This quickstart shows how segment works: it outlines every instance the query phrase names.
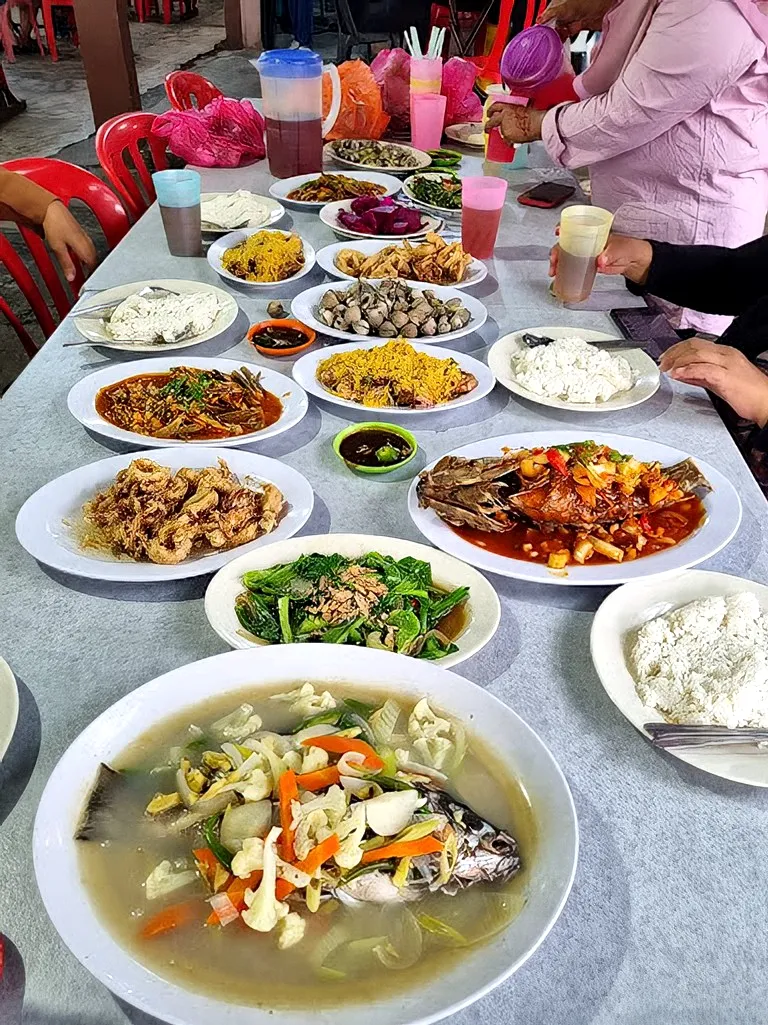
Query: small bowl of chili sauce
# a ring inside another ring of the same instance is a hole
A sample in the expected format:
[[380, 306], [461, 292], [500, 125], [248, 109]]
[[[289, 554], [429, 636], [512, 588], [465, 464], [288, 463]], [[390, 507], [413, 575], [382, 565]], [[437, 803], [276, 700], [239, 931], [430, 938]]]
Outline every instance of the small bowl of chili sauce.
[[258, 351], [267, 356], [291, 356], [303, 351], [313, 344], [316, 338], [315, 331], [301, 322], [293, 319], [270, 319], [254, 325], [249, 330], [247, 335], [248, 339]]
[[382, 422], [365, 422], [352, 425], [339, 432], [333, 440], [334, 450], [339, 457], [350, 469], [368, 474], [381, 474], [390, 472], [400, 468], [414, 458], [418, 449], [417, 441], [411, 432], [399, 426]]

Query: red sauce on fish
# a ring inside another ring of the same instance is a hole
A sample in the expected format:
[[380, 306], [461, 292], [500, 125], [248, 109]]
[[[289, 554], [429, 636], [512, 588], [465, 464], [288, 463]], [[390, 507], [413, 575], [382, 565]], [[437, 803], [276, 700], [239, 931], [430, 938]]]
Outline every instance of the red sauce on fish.
[[[504, 533], [485, 532], [465, 526], [451, 526], [452, 530], [466, 541], [497, 555], [526, 561], [546, 564], [550, 553], [572, 548], [577, 536], [577, 530], [567, 527], [556, 527], [545, 530], [521, 522]], [[661, 530], [664, 536], [680, 543], [693, 534], [703, 523], [706, 517], [706, 510], [700, 498], [693, 496], [683, 500], [668, 508], [646, 514], [654, 531]], [[642, 558], [673, 547], [649, 536], [647, 544], [633, 556], [625, 555], [625, 562], [632, 558]], [[636, 538], [619, 530], [611, 536], [610, 543], [626, 550], [634, 547]], [[616, 564], [614, 560], [595, 552], [584, 565]], [[523, 550], [523, 545], [531, 545], [531, 549]], [[578, 564], [571, 560], [570, 565]]]

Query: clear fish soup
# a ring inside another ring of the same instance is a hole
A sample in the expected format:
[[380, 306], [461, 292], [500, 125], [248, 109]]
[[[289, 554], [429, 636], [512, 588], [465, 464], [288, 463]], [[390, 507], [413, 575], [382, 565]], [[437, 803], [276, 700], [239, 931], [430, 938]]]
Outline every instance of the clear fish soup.
[[424, 700], [356, 695], [352, 689], [299, 685], [289, 695], [251, 690], [202, 704], [154, 727], [99, 776], [77, 832], [82, 879], [105, 926], [137, 960], [167, 980], [228, 1002], [270, 1007], [323, 1007], [375, 999], [381, 992], [406, 991], [448, 970], [476, 946], [506, 927], [522, 909], [535, 845], [534, 817], [523, 789], [463, 727]]

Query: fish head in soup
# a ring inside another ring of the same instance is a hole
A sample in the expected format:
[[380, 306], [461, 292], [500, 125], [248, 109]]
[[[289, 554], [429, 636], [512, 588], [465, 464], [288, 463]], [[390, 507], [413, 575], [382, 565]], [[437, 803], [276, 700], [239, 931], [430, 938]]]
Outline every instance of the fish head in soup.
[[[434, 709], [426, 698], [409, 705], [389, 698], [372, 705], [304, 684], [287, 693], [271, 695], [256, 708], [251, 699], [218, 718], [204, 717], [182, 730], [157, 728], [141, 754], [127, 754], [123, 769], [103, 768], [76, 833], [87, 853], [85, 879], [107, 872], [121, 909], [118, 928], [137, 957], [172, 978], [185, 964], [201, 987], [218, 983], [245, 1003], [268, 999], [280, 980], [290, 981], [290, 1001], [315, 999], [312, 988], [354, 978], [357, 988], [394, 968], [404, 983], [420, 965], [432, 972], [445, 954], [473, 945], [507, 925], [513, 913], [510, 886], [527, 867], [516, 834], [529, 835], [526, 804], [505, 799], [506, 788], [486, 768], [486, 759], [456, 720]], [[477, 793], [495, 794], [503, 818], [515, 817], [514, 832], [492, 824], [490, 812], [472, 807]], [[265, 967], [255, 978], [247, 967], [256, 955]], [[124, 836], [107, 815], [111, 799]]]

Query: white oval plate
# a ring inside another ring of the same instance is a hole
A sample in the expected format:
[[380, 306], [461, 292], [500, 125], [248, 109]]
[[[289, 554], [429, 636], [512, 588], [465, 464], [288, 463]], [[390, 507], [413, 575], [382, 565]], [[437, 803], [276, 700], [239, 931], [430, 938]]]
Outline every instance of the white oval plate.
[[447, 591], [467, 585], [470, 589], [468, 604], [468, 620], [464, 630], [455, 641], [460, 650], [434, 663], [444, 668], [456, 665], [478, 652], [491, 640], [498, 628], [501, 612], [499, 600], [493, 587], [480, 573], [465, 564], [426, 545], [401, 539], [361, 534], [333, 534], [304, 536], [270, 546], [269, 551], [246, 554], [221, 569], [209, 584], [205, 598], [205, 609], [210, 625], [219, 636], [233, 648], [265, 647], [265, 643], [243, 629], [234, 611], [235, 598], [245, 590], [241, 580], [245, 572], [270, 568], [282, 563], [289, 563], [307, 554], [338, 554], [349, 558], [360, 557], [372, 551], [398, 559], [410, 557], [431, 563], [434, 583]]
[[485, 149], [485, 138], [482, 122], [470, 122], [447, 126], [445, 129], [445, 134], [447, 138], [472, 148], [481, 149]]
[[[217, 338], [232, 326], [238, 316], [239, 308], [234, 297], [219, 287], [203, 282], [172, 279], [151, 279], [126, 284], [102, 290], [77, 304], [70, 316], [78, 332], [94, 344], [128, 352], [150, 352], [157, 355], [166, 351], [185, 348]], [[163, 344], [116, 341], [109, 336], [103, 323], [95, 318], [88, 320], [83, 319], [89, 307], [110, 303], [117, 304], [148, 286], [158, 287], [181, 293], [202, 292], [215, 293], [220, 301], [220, 309], [216, 319], [208, 331], [183, 341]]]
[[[312, 510], [314, 497], [311, 485], [302, 475], [281, 461], [236, 449], [220, 449], [213, 447], [187, 446], [129, 453], [88, 464], [63, 475], [40, 488], [24, 503], [16, 519], [16, 535], [23, 548], [37, 560], [58, 570], [80, 577], [108, 581], [149, 583], [189, 578], [215, 572], [232, 559], [246, 552], [293, 536], [307, 522]], [[113, 483], [116, 474], [134, 459], [148, 458], [160, 465], [175, 469], [215, 466], [220, 458], [225, 460], [232, 471], [244, 482], [272, 482], [282, 492], [287, 509], [274, 531], [238, 548], [197, 556], [175, 565], [163, 565], [111, 558], [106, 555], [81, 550], [67, 523], [76, 519], [84, 503]]]
[[[431, 508], [419, 508], [416, 493], [417, 478], [413, 481], [408, 497], [409, 512], [419, 531], [437, 547], [485, 571], [517, 579], [563, 586], [613, 586], [630, 581], [690, 567], [711, 558], [732, 540], [741, 522], [742, 506], [738, 494], [728, 479], [710, 464], [693, 455], [694, 460], [714, 489], [702, 499], [707, 514], [704, 524], [683, 542], [668, 549], [643, 558], [607, 565], [572, 565], [565, 571], [552, 571], [545, 565], [497, 555], [464, 540], [439, 518]], [[598, 431], [551, 430], [508, 435], [482, 440], [454, 450], [449, 454], [469, 458], [500, 455], [503, 448], [516, 449], [553, 446], [583, 441], [586, 437], [644, 461], [658, 461], [665, 467], [687, 458], [690, 454], [656, 442]], [[426, 469], [434, 468], [436, 459]]]
[[9, 747], [14, 734], [18, 718], [19, 704], [18, 689], [15, 677], [7, 662], [0, 656], [0, 761], [2, 759]]
[[389, 417], [404, 415], [426, 415], [449, 411], [459, 407], [468, 405], [487, 396], [495, 387], [495, 379], [487, 366], [469, 355], [437, 346], [420, 344], [415, 341], [408, 340], [415, 350], [438, 358], [455, 360], [464, 371], [474, 374], [478, 383], [474, 390], [448, 402], [428, 408], [413, 408], [382, 406], [369, 406], [339, 397], [324, 388], [317, 378], [317, 369], [320, 363], [334, 355], [341, 353], [375, 348], [385, 343], [385, 341], [359, 340], [345, 345], [336, 345], [309, 352], [299, 358], [292, 370], [295, 381], [311, 395], [339, 406]]
[[69, 747], [50, 776], [37, 811], [33, 841], [34, 866], [43, 903], [62, 940], [89, 972], [117, 995], [148, 1014], [178, 1025], [207, 1022], [217, 1025], [306, 1025], [311, 1012], [306, 1008], [286, 1009], [237, 1005], [187, 989], [165, 979], [121, 947], [102, 922], [83, 883], [73, 835], [87, 794], [102, 762], [110, 763], [155, 724], [229, 692], [239, 702], [245, 686], [277, 693], [296, 687], [296, 681], [351, 688], [358, 697], [377, 699], [384, 693], [407, 700], [427, 696], [436, 708], [459, 718], [489, 751], [500, 770], [516, 777], [530, 800], [536, 820], [537, 844], [524, 891], [525, 903], [517, 918], [492, 939], [471, 949], [442, 972], [424, 979], [405, 993], [390, 993], [383, 984], [378, 997], [361, 1004], [352, 1000], [314, 1015], [321, 1021], [342, 1025], [359, 1025], [363, 1011], [366, 1025], [428, 1024], [461, 1010], [507, 979], [537, 950], [558, 918], [570, 891], [577, 863], [578, 829], [574, 805], [565, 777], [542, 740], [517, 714], [487, 691], [451, 672], [428, 662], [386, 652], [340, 646], [303, 644], [225, 653], [174, 670], [127, 694], [86, 728]]
[[344, 200], [325, 204], [320, 210], [320, 220], [338, 235], [346, 238], [368, 240], [384, 240], [391, 243], [400, 241], [405, 238], [410, 239], [423, 238], [428, 232], [439, 232], [445, 224], [441, 217], [422, 213], [422, 225], [418, 230], [401, 235], [375, 235], [359, 232], [346, 228], [338, 222], [338, 213], [345, 211], [349, 211], [354, 200]]
[[431, 165], [432, 159], [428, 154], [409, 145], [400, 143], [389, 143], [401, 150], [406, 150], [412, 154], [418, 162], [417, 166], [404, 168], [385, 165], [368, 167], [359, 163], [337, 155], [335, 143], [330, 141], [324, 147], [323, 153], [325, 161], [332, 161], [343, 167], [348, 167], [359, 171], [374, 172], [401, 176], [414, 173]]
[[[317, 333], [347, 341], [357, 339], [382, 342], [392, 340], [373, 335], [357, 336], [352, 332], [344, 332], [324, 325], [316, 316], [315, 311], [323, 295], [332, 288], [332, 284], [322, 284], [303, 291], [291, 301], [291, 316], [314, 329]], [[419, 284], [410, 286], [417, 292], [430, 289], [442, 299], [460, 298], [465, 308], [469, 310], [471, 318], [469, 322], [463, 329], [429, 337], [422, 337], [412, 340], [424, 344], [444, 344], [470, 334], [482, 327], [488, 316], [486, 307], [481, 301], [471, 295], [449, 287]]]
[[417, 177], [423, 177], [435, 180], [439, 180], [444, 177], [453, 177], [449, 171], [429, 171], [423, 172], [418, 172], [405, 179], [403, 183], [403, 192], [413, 205], [430, 213], [435, 216], [443, 217], [448, 220], [453, 219], [460, 219], [462, 214], [461, 207], [457, 209], [448, 208], [429, 203], [420, 199], [413, 193], [412, 184]]
[[[370, 238], [366, 240], [344, 241], [325, 246], [316, 253], [317, 263], [329, 276], [342, 280], [354, 281], [358, 279], [341, 271], [334, 263], [340, 250], [353, 249], [362, 253], [366, 256], [370, 256], [392, 245], [398, 245], [396, 241], [385, 241]], [[466, 289], [478, 284], [486, 277], [488, 272], [485, 264], [474, 258], [465, 272], [465, 277], [459, 282], [440, 287], [450, 287], [456, 289]], [[411, 286], [432, 287], [429, 283], [412, 279], [398, 279]], [[384, 279], [368, 279], [374, 282]], [[445, 239], [450, 242], [454, 239]]]
[[[319, 172], [314, 172], [276, 181], [271, 185], [269, 191], [271, 196], [290, 206], [300, 209], [314, 210], [319, 209], [325, 205], [325, 201], [302, 201], [288, 198], [288, 194], [308, 182], [316, 180], [319, 176]], [[380, 197], [397, 195], [402, 187], [402, 182], [391, 175], [376, 172], [354, 171], [345, 171], [337, 173], [343, 173], [346, 177], [379, 185], [384, 187], [386, 191]], [[324, 172], [329, 175], [335, 172]]]
[[[243, 229], [226, 234], [216, 240], [208, 249], [207, 258], [209, 264], [223, 280], [234, 283], [245, 289], [258, 291], [271, 290], [294, 282], [308, 274], [314, 266], [316, 261], [314, 249], [308, 241], [302, 239], [305, 262], [301, 270], [289, 277], [276, 282], [257, 282], [247, 281], [229, 272], [223, 267], [222, 259], [225, 252], [243, 242], [251, 235], [265, 228]], [[297, 232], [279, 231], [286, 237]], [[270, 229], [276, 231], [280, 229]]]
[[654, 395], [660, 386], [660, 371], [655, 362], [640, 348], [626, 350], [619, 353], [630, 365], [635, 381], [631, 388], [604, 402], [580, 403], [542, 396], [529, 390], [519, 383], [512, 371], [511, 364], [512, 357], [527, 348], [522, 338], [524, 332], [553, 338], [578, 337], [587, 342], [611, 341], [614, 336], [601, 332], [569, 327], [538, 327], [508, 334], [499, 339], [489, 350], [488, 362], [497, 380], [513, 393], [527, 400], [547, 407], [582, 412], [608, 412], [629, 408], [645, 401]]
[[240, 369], [243, 362], [224, 358], [192, 359], [183, 364], [177, 357], [143, 360], [136, 373], [131, 373], [125, 364], [113, 365], [92, 374], [76, 383], [70, 391], [67, 400], [69, 411], [84, 427], [106, 437], [143, 447], [196, 446], [237, 447], [258, 442], [285, 432], [302, 420], [308, 410], [308, 399], [304, 390], [284, 375], [270, 369], [249, 364], [250, 368], [259, 373], [262, 386], [281, 400], [283, 408], [280, 418], [273, 424], [260, 431], [234, 437], [207, 441], [157, 438], [125, 430], [114, 425], [100, 416], [95, 405], [98, 392], [103, 388], [134, 376], [165, 372], [180, 365], [188, 365], [199, 370], [217, 370], [223, 373], [231, 373]]
[[[682, 573], [627, 584], [611, 593], [602, 603], [593, 620], [590, 638], [592, 660], [605, 691], [624, 716], [646, 737], [645, 723], [665, 721], [657, 709], [643, 704], [637, 693], [628, 662], [628, 645], [642, 624], [699, 599], [714, 596], [726, 596], [745, 591], [755, 594], [763, 610], [768, 612], [768, 587], [751, 580], [714, 572], [690, 570]], [[768, 752], [760, 752], [753, 746], [744, 748], [729, 746], [707, 748], [671, 749], [665, 753], [709, 773], [736, 782], [768, 788]]]
[[[250, 193], [251, 197], [265, 207], [266, 215], [262, 220], [251, 220], [244, 230], [265, 228], [280, 221], [285, 214], [285, 208], [273, 198], [257, 194]], [[211, 223], [202, 221], [201, 228], [203, 235], [207, 237], [217, 237], [228, 233], [231, 229], [218, 227]], [[201, 195], [201, 203], [209, 202], [221, 195], [231, 195], [235, 190], [206, 193]]]

